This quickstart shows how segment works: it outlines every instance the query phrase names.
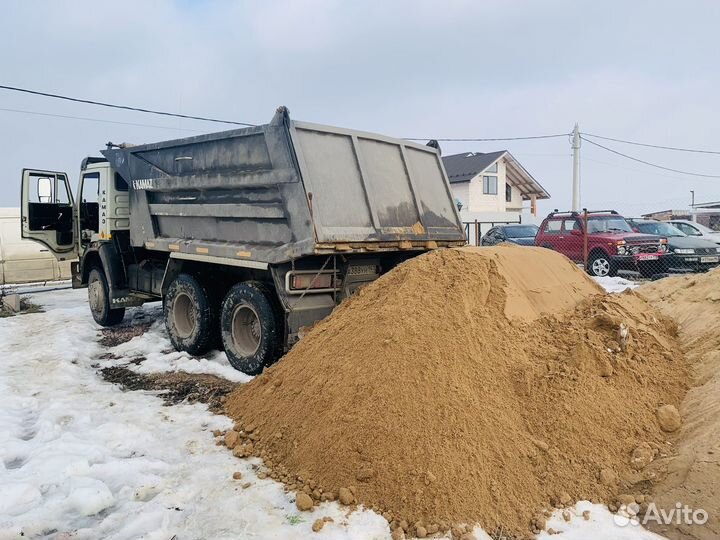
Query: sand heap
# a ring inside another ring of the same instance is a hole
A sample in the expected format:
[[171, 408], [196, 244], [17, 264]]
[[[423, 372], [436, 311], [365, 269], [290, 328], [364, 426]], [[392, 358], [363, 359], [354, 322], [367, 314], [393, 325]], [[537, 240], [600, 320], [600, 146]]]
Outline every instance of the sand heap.
[[675, 319], [679, 326], [680, 341], [691, 369], [693, 385], [679, 409], [684, 423], [677, 436], [677, 455], [655, 462], [652, 466], [663, 480], [655, 486], [656, 502], [659, 508], [670, 510], [679, 502], [694, 509], [704, 509], [709, 515], [709, 521], [702, 526], [681, 524], [655, 529], [670, 538], [720, 539], [720, 283], [720, 268], [706, 274], [670, 278], [651, 283], [639, 289], [639, 293], [664, 312]]
[[480, 523], [486, 530], [525, 535], [545, 522], [539, 512], [550, 504], [567, 504], [579, 499], [610, 500], [640, 480], [638, 471], [666, 446], [655, 416], [658, 405], [679, 403], [684, 393], [684, 370], [675, 341], [675, 327], [635, 294], [606, 296], [592, 280], [561, 255], [544, 249], [502, 247], [435, 251], [406, 262], [359, 292], [313, 329], [282, 361], [231, 395], [226, 407], [244, 433], [231, 437], [237, 455], [253, 454], [263, 457], [273, 477], [320, 500], [338, 497], [378, 510], [395, 526], [400, 522], [411, 536], [462, 523]]

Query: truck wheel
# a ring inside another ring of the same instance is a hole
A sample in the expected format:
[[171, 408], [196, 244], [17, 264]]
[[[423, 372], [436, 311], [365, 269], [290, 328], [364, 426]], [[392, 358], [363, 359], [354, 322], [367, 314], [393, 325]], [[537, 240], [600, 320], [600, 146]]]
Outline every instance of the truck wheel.
[[179, 274], [167, 289], [164, 301], [164, 312], [166, 328], [170, 339], [174, 347], [178, 350], [185, 351], [193, 355], [200, 355], [206, 353], [212, 345], [217, 316], [216, 311], [212, 306], [207, 292], [194, 277], [188, 274]]
[[116, 325], [123, 320], [126, 308], [110, 309], [110, 300], [109, 289], [104, 272], [101, 268], [93, 267], [90, 272], [88, 279], [88, 301], [93, 318], [96, 323], [104, 327], [108, 327]]
[[249, 375], [256, 375], [279, 358], [281, 351], [283, 326], [277, 310], [271, 301], [270, 293], [262, 284], [254, 282], [246, 282], [234, 285], [224, 298], [221, 313], [221, 333], [223, 345], [229, 361], [234, 368]]
[[598, 277], [615, 276], [617, 272], [610, 258], [603, 252], [599, 252], [591, 255], [588, 262], [588, 273], [593, 276]]

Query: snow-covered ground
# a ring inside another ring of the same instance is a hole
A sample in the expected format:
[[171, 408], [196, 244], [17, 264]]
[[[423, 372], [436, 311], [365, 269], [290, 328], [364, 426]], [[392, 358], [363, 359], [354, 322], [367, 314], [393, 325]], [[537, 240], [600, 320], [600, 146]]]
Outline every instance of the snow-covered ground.
[[638, 282], [633, 281], [620, 277], [593, 277], [593, 279], [609, 293], [619, 293], [629, 289], [633, 289], [639, 286]]
[[[211, 430], [230, 427], [230, 419], [210, 413], [204, 405], [163, 406], [163, 401], [153, 392], [124, 392], [101, 378], [96, 370], [141, 355], [147, 360], [132, 368], [143, 372], [177, 370], [193, 373], [210, 373], [243, 383], [249, 378], [231, 369], [224, 354], [217, 353], [200, 360], [173, 351], [158, 319], [145, 334], [109, 350], [98, 344], [99, 327], [91, 320], [83, 291], [62, 290], [37, 294], [32, 301], [43, 305], [47, 312], [0, 319], [0, 346], [3, 368], [0, 374], [0, 540], [37, 538], [64, 539], [277, 539], [314, 537], [320, 539], [389, 539], [388, 523], [371, 511], [348, 512], [335, 503], [325, 503], [312, 513], [298, 513], [293, 496], [272, 480], [256, 478], [257, 460], [239, 460], [215, 442]], [[579, 502], [569, 523], [557, 514], [547, 523], [566, 539], [655, 539], [660, 538], [638, 527], [619, 527], [605, 507]], [[335, 519], [316, 534], [310, 531], [314, 519], [327, 516]], [[141, 308], [145, 322], [159, 318], [158, 308], [152, 305]], [[113, 352], [120, 360], [98, 359], [105, 352]], [[231, 477], [237, 470], [244, 476], [239, 482]], [[583, 519], [582, 510], [591, 510], [590, 520]], [[476, 530], [477, 539], [488, 537]]]

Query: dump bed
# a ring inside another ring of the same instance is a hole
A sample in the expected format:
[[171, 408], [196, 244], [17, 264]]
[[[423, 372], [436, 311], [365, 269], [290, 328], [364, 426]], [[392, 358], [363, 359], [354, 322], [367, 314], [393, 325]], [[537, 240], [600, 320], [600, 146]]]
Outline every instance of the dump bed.
[[130, 186], [130, 242], [136, 247], [198, 255], [278, 264], [306, 255], [335, 252], [416, 249], [464, 243], [464, 236], [439, 153], [435, 148], [378, 135], [290, 120], [286, 109], [280, 108], [270, 124], [147, 145], [108, 149], [102, 153]]

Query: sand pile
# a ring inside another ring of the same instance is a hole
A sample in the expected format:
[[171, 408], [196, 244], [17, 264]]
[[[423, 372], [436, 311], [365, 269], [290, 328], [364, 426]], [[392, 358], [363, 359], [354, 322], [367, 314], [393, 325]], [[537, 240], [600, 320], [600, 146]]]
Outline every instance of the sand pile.
[[665, 436], [657, 424], [656, 409], [663, 404], [678, 405], [684, 393], [684, 370], [675, 341], [675, 327], [635, 294], [608, 297], [577, 267], [558, 254], [545, 249], [500, 247], [435, 251], [402, 264], [342, 304], [332, 316], [317, 325], [281, 362], [229, 396], [227, 407], [241, 433], [229, 435], [236, 455], [260, 455], [273, 476], [317, 501], [338, 498], [345, 503], [359, 503], [383, 513], [395, 529], [400, 521], [410, 536], [458, 524], [479, 523], [487, 530], [525, 535], [543, 525], [542, 509], [583, 499], [611, 500], [642, 480], [641, 468], [666, 449]]
[[656, 487], [656, 502], [660, 508], [671, 510], [678, 501], [695, 509], [704, 509], [709, 515], [708, 523], [702, 526], [675, 525], [656, 529], [670, 538], [716, 539], [720, 537], [720, 443], [720, 268], [706, 274], [664, 279], [642, 287], [638, 292], [678, 322], [680, 341], [690, 367], [693, 385], [679, 409], [684, 422], [677, 436], [678, 455], [656, 462], [654, 466], [662, 480]]

